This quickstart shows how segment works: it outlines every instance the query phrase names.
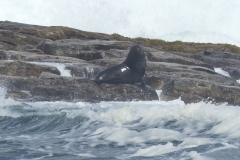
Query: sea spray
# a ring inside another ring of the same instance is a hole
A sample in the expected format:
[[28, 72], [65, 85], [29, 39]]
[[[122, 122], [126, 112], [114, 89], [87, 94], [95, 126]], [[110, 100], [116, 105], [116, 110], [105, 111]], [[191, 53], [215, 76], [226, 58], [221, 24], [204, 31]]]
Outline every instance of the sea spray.
[[28, 63], [40, 65], [44, 65], [48, 66], [55, 67], [58, 69], [62, 77], [63, 76], [68, 77], [72, 77], [71, 72], [70, 70], [65, 69], [66, 66], [64, 64], [58, 63], [42, 62], [28, 62]]
[[228, 72], [225, 71], [220, 68], [214, 68], [215, 72], [217, 72], [217, 73], [227, 77], [231, 77]]
[[[5, 89], [0, 89], [1, 93], [0, 116], [0, 141], [2, 145], [0, 147], [1, 158], [19, 158], [28, 159], [46, 157], [53, 159], [57, 159], [61, 156], [73, 157], [79, 159], [103, 158], [104, 159], [113, 157], [117, 159], [126, 159], [130, 158], [135, 159], [146, 157], [150, 159], [177, 159], [196, 158], [209, 159], [213, 157], [217, 159], [224, 159], [226, 156], [231, 159], [237, 159], [234, 157], [239, 157], [240, 137], [239, 118], [240, 112], [240, 108], [236, 106], [230, 106], [226, 103], [219, 105], [203, 102], [186, 104], [180, 99], [169, 101], [144, 101], [122, 102], [105, 102], [95, 103], [75, 102], [77, 103], [59, 101], [55, 102], [18, 102], [11, 99], [5, 99]], [[14, 155], [6, 151], [6, 147], [12, 150], [16, 153]], [[23, 147], [16, 147], [17, 144]]]

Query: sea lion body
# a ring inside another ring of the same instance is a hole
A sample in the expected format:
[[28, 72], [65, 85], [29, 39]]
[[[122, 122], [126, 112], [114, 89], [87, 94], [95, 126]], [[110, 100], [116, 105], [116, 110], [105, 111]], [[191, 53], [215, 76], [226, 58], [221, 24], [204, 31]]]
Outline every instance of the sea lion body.
[[102, 71], [97, 75], [93, 81], [97, 83], [98, 84], [106, 83], [111, 84], [133, 84], [140, 83], [145, 86], [145, 85], [142, 79], [145, 73], [146, 63], [146, 57], [142, 48], [140, 45], [134, 45], [130, 50], [129, 54], [124, 62], [120, 64], [106, 69]]

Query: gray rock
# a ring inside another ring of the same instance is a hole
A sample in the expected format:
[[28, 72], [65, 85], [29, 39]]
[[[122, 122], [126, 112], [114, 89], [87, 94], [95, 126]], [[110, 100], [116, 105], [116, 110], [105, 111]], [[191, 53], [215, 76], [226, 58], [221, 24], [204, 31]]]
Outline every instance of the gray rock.
[[192, 55], [195, 55], [193, 53], [189, 53], [177, 52], [173, 52], [174, 55], [176, 55], [184, 57], [191, 58]]
[[5, 50], [15, 50], [16, 46], [10, 44], [6, 42], [0, 40], [0, 49]]
[[135, 85], [121, 84], [123, 85], [114, 85], [104, 84], [100, 86], [97, 85], [93, 82], [87, 79], [83, 78], [63, 77], [43, 72], [39, 78], [30, 78], [14, 76], [0, 76], [0, 83], [7, 87], [7, 96], [17, 100], [26, 101], [77, 101], [93, 102], [108, 101], [121, 101], [144, 100], [158, 100], [158, 96], [154, 90], [146, 89], [141, 88]]
[[62, 63], [85, 63], [86, 61], [75, 58], [62, 56], [56, 56], [43, 54], [39, 54], [30, 52], [22, 51], [4, 50], [0, 50], [0, 56], [2, 60], [17, 60], [26, 61], [41, 62], [45, 62]]
[[[17, 34], [21, 34], [21, 35], [30, 37], [31, 36], [35, 38], [48, 39], [56, 40], [59, 39], [65, 39], [67, 38], [63, 32], [63, 31], [59, 29], [56, 27], [47, 27], [43, 26], [31, 25], [19, 23], [6, 21], [2, 21], [1, 23], [0, 21], [0, 29], [4, 30], [8, 30], [9, 31]], [[36, 43], [35, 43], [36, 45], [39, 41]], [[22, 41], [21, 39], [20, 41]]]
[[191, 58], [198, 60], [211, 65], [214, 67], [227, 67], [225, 66], [234, 67], [239, 67], [240, 65], [239, 61], [240, 57], [239, 55], [233, 53], [223, 52], [211, 52], [205, 51], [205, 52], [193, 55]]
[[148, 60], [155, 62], [165, 62], [181, 64], [186, 65], [190, 65], [206, 67], [212, 69], [214, 68], [210, 65], [194, 59], [180, 56], [176, 55], [172, 53], [161, 51], [157, 51], [159, 52], [151, 52], [148, 54], [147, 55]]
[[196, 79], [182, 78], [178, 78], [180, 79], [171, 80], [164, 85], [162, 89], [161, 98], [165, 100], [169, 100], [176, 99], [180, 97], [184, 102], [189, 103], [203, 101], [211, 101], [215, 103], [220, 103], [227, 102], [232, 105], [240, 105], [240, 87], [223, 85], [216, 83], [214, 83], [207, 81]]
[[231, 77], [236, 80], [239, 80], [240, 78], [240, 68], [238, 67], [230, 67], [226, 66], [222, 68], [223, 70], [228, 72]]
[[220, 58], [235, 59], [240, 60], [240, 55], [238, 54], [233, 53], [229, 52], [217, 51], [205, 51], [202, 53], [199, 54], [201, 55]]
[[0, 63], [0, 74], [5, 75], [14, 76], [31, 77], [38, 77], [40, 76], [42, 72], [50, 72], [56, 74], [60, 74], [59, 70], [55, 67], [53, 67], [41, 65], [30, 64], [22, 61], [5, 61], [1, 60]]
[[66, 69], [71, 71], [71, 75], [74, 77], [83, 77], [92, 79], [95, 78], [96, 75], [101, 71], [105, 69], [105, 67], [102, 67], [100, 66], [87, 63], [72, 63], [70, 64], [64, 64], [66, 65]]
[[200, 71], [204, 73], [207, 72], [207, 73], [216, 74], [216, 72], [212, 69], [211, 69], [204, 67], [200, 66], [186, 65], [181, 64], [177, 63], [160, 62], [155, 62], [147, 61], [147, 66], [146, 70], [151, 72], [154, 73], [169, 72], [188, 72], [195, 73], [196, 71]]
[[67, 40], [63, 40], [51, 41], [50, 40], [41, 42], [37, 45], [37, 49], [41, 49], [46, 54], [60, 56], [64, 56], [73, 57], [89, 61], [89, 60], [100, 59], [101, 59], [106, 55], [105, 52], [110, 50], [112, 49], [129, 50], [130, 48], [133, 44], [132, 42], [116, 41], [93, 40], [86, 40], [86, 41], [75, 39], [65, 39]]

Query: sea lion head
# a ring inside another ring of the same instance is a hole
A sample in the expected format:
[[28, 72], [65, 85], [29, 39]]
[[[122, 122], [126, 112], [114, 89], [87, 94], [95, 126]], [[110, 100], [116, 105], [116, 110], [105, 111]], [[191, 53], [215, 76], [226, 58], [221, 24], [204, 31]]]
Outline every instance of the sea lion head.
[[133, 46], [132, 46], [128, 55], [126, 59], [126, 61], [137, 61], [143, 59], [145, 59], [145, 55], [143, 49], [140, 45], [135, 45]]
[[139, 45], [136, 45], [132, 46], [126, 59], [124, 62], [126, 65], [140, 73], [142, 75], [144, 75], [146, 66], [146, 58], [143, 48]]

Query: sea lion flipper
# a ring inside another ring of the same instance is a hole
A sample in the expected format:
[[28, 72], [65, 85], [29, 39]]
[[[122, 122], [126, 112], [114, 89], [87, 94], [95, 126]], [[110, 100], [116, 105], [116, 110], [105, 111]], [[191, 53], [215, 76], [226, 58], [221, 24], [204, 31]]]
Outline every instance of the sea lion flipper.
[[88, 78], [88, 80], [89, 80], [97, 84], [98, 85], [102, 84], [102, 82], [98, 80]]

